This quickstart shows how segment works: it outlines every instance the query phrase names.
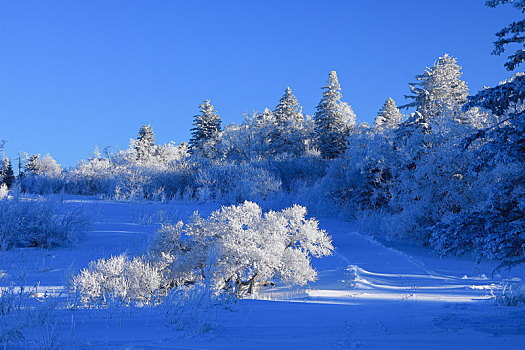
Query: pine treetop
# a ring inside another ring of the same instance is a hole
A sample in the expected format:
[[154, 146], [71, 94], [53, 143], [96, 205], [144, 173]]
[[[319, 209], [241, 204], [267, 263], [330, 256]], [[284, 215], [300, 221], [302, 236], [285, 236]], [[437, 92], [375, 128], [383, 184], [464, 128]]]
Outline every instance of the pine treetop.
[[432, 67], [426, 69], [423, 74], [416, 76], [416, 82], [409, 84], [412, 94], [404, 96], [413, 101], [400, 107], [405, 108], [415, 107], [428, 122], [449, 116], [454, 119], [459, 118], [462, 106], [466, 103], [468, 94], [468, 88], [466, 83], [460, 79], [462, 74], [461, 67], [456, 63], [457, 59], [445, 53], [444, 56], [440, 57]]
[[402, 119], [402, 115], [396, 105], [395, 101], [390, 97], [389, 97], [383, 105], [381, 109], [378, 113], [376, 118], [374, 122], [374, 127], [381, 129], [390, 128], [394, 128], [400, 123]]
[[211, 100], [206, 100], [199, 105], [200, 113], [194, 116], [193, 124], [194, 126], [191, 130], [192, 137], [190, 140], [190, 149], [192, 150], [201, 149], [205, 143], [213, 140], [217, 137], [221, 130], [221, 119], [211, 103]]

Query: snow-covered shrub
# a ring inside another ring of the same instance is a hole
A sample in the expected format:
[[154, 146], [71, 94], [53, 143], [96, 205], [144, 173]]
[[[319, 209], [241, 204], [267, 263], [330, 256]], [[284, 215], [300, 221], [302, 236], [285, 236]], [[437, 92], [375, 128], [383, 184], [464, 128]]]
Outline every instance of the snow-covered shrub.
[[60, 193], [64, 188], [65, 183], [64, 174], [61, 173], [57, 174], [47, 174], [43, 173], [41, 174], [32, 174], [23, 176], [20, 180], [20, 185], [23, 192], [38, 194], [42, 195], [49, 194], [53, 194]]
[[150, 183], [144, 187], [148, 199], [156, 200], [159, 199], [158, 193], [163, 192], [166, 198], [180, 198], [193, 197], [197, 186], [195, 183], [198, 170], [197, 169], [198, 165], [194, 163], [185, 161], [173, 161], [163, 167], [159, 167], [154, 171], [150, 171]]
[[26, 166], [26, 170], [20, 180], [20, 183], [22, 191], [31, 193], [44, 194], [58, 193], [64, 189], [64, 174], [60, 165], [48, 154], [43, 157], [35, 156], [31, 157], [29, 161], [30, 165]]
[[520, 284], [510, 285], [505, 285], [503, 289], [499, 293], [495, 295], [495, 300], [497, 304], [505, 306], [525, 306], [525, 285], [521, 283]]
[[[63, 323], [58, 314], [61, 299], [55, 296], [45, 295], [42, 297], [35, 298], [35, 294], [38, 290], [38, 286], [29, 287], [11, 282], [8, 286], [4, 286], [0, 292], [0, 343], [6, 349], [15, 349], [31, 347], [37, 349], [61, 349], [68, 348], [65, 343], [70, 343], [65, 340], [66, 336], [59, 332]], [[29, 329], [33, 330], [30, 332], [26, 331]]]
[[111, 195], [115, 190], [118, 172], [118, 168], [108, 159], [95, 157], [87, 161], [82, 161], [73, 169], [67, 173], [66, 180], [66, 192], [74, 194], [91, 195], [95, 194], [104, 195]]
[[124, 302], [128, 305], [133, 302], [145, 304], [153, 302], [161, 286], [161, 276], [157, 267], [142, 257], [135, 257], [131, 259], [124, 255], [114, 256], [107, 259], [100, 259], [95, 262], [91, 262], [88, 268], [84, 269], [70, 281], [71, 289], [74, 295], [78, 296], [82, 304], [96, 304], [100, 303], [104, 305], [113, 300], [119, 300]]
[[242, 204], [224, 207], [214, 212], [205, 220], [196, 214], [186, 226], [181, 223], [174, 227], [160, 229], [151, 251], [153, 256], [164, 261], [165, 276], [172, 281], [172, 285], [192, 284], [201, 281], [210, 286], [218, 293], [226, 292], [231, 295], [240, 296], [255, 293], [258, 287], [275, 278], [289, 284], [303, 285], [316, 279], [316, 272], [310, 264], [311, 257], [319, 258], [331, 254], [333, 248], [330, 238], [326, 232], [318, 228], [318, 222], [313, 219], [306, 219], [306, 208], [296, 205], [278, 212], [270, 211], [263, 214], [261, 208], [256, 204], [249, 201]]
[[241, 164], [229, 163], [217, 163], [208, 166], [199, 170], [195, 184], [199, 187], [197, 196], [201, 199], [205, 200], [210, 199], [222, 199], [232, 203], [238, 203], [247, 200], [263, 200], [270, 194], [279, 190], [281, 182], [266, 170], [262, 168], [257, 168], [245, 163]]
[[217, 314], [222, 309], [229, 308], [232, 304], [232, 300], [218, 297], [210, 287], [200, 283], [193, 286], [176, 288], [168, 292], [162, 303], [157, 306], [157, 310], [161, 312], [175, 328], [177, 330], [192, 334], [207, 333], [213, 330], [219, 326]]
[[288, 191], [296, 191], [303, 187], [310, 186], [320, 179], [325, 175], [328, 162], [319, 155], [313, 152], [309, 152], [311, 153], [299, 156], [294, 156], [287, 154], [279, 155], [270, 160], [269, 164], [262, 164], [273, 173], [281, 180], [283, 190]]
[[0, 201], [0, 250], [5, 250], [15, 247], [42, 247], [46, 248], [55, 246], [70, 245], [76, 243], [89, 228], [90, 226], [88, 218], [80, 211], [63, 208], [59, 208], [56, 204], [49, 201], [27, 201], [14, 199], [16, 200]]

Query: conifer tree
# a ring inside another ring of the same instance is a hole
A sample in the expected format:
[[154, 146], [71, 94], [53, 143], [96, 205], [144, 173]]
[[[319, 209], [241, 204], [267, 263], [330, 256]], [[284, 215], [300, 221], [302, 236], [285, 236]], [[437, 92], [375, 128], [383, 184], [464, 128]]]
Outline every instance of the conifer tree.
[[324, 87], [323, 96], [316, 109], [317, 110], [314, 116], [316, 137], [318, 146], [322, 156], [328, 159], [333, 159], [345, 151], [347, 147], [346, 141], [352, 126], [355, 125], [355, 114], [349, 105], [341, 101], [342, 96], [339, 82], [335, 71], [331, 71], [329, 75], [328, 85]]
[[389, 97], [382, 107], [377, 116], [374, 123], [374, 127], [379, 130], [392, 129], [396, 128], [402, 120], [402, 115], [396, 105], [394, 100]]
[[456, 63], [457, 59], [447, 54], [439, 58], [431, 68], [427, 68], [423, 74], [416, 76], [417, 82], [410, 84], [411, 94], [404, 97], [414, 100], [400, 108], [404, 108], [415, 107], [420, 114], [414, 118], [422, 118], [422, 121], [428, 124], [439, 123], [445, 119], [461, 121], [462, 115], [462, 106], [466, 103], [468, 94], [468, 88], [466, 83], [460, 79], [462, 74], [461, 67]]
[[273, 153], [281, 153], [286, 152], [298, 155], [305, 149], [304, 141], [302, 137], [302, 132], [304, 121], [304, 117], [297, 99], [293, 94], [291, 88], [287, 86], [284, 94], [280, 100], [274, 111], [275, 121], [275, 128], [271, 138], [271, 142]]
[[135, 144], [135, 147], [137, 160], [146, 160], [155, 154], [156, 151], [155, 138], [153, 130], [150, 124], [144, 125], [139, 130]]
[[193, 154], [197, 153], [206, 157], [212, 157], [214, 145], [218, 140], [221, 129], [221, 120], [218, 114], [214, 109], [214, 106], [210, 104], [210, 100], [206, 100], [198, 107], [201, 109], [201, 113], [194, 116], [194, 123], [193, 121], [194, 128], [191, 129], [192, 138], [190, 140], [190, 152]]
[[36, 175], [40, 174], [41, 170], [40, 161], [40, 156], [39, 154], [35, 154], [30, 157], [27, 158], [27, 161], [24, 170], [24, 174], [31, 175]]
[[0, 182], [5, 183], [8, 188], [14, 183], [15, 179], [15, 177], [11, 162], [8, 158], [6, 158], [3, 163], [3, 165], [1, 171], [1, 176], [2, 178]]

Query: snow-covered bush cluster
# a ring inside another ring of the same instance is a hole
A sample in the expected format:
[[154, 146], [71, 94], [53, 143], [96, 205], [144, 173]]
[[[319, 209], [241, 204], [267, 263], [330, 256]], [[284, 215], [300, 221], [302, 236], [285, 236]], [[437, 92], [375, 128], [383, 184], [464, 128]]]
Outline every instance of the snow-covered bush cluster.
[[7, 250], [14, 247], [47, 247], [70, 245], [76, 243], [89, 228], [90, 224], [88, 219], [81, 211], [59, 207], [58, 204], [51, 201], [43, 201], [21, 200], [15, 198], [11, 200], [4, 200], [0, 201], [0, 250]]
[[71, 170], [63, 171], [47, 157], [32, 156], [20, 181], [22, 191], [42, 193], [63, 191], [76, 194], [94, 194], [112, 198], [161, 200], [173, 198], [222, 201], [231, 204], [248, 200], [271, 204], [276, 208], [298, 202], [316, 210], [324, 209], [323, 214], [340, 215], [358, 221], [362, 227], [370, 232], [396, 238], [414, 240], [433, 247], [441, 254], [459, 254], [473, 250], [480, 256], [496, 259], [525, 255], [524, 172], [524, 117], [525, 77], [520, 74], [494, 88], [487, 88], [470, 97], [467, 85], [461, 78], [461, 68], [454, 57], [444, 55], [422, 73], [410, 87], [409, 103], [401, 107], [413, 109], [409, 115], [403, 115], [393, 99], [388, 98], [380, 110], [373, 125], [357, 124], [355, 114], [347, 103], [343, 101], [337, 74], [331, 71], [320, 101], [313, 116], [303, 114], [301, 105], [288, 86], [275, 109], [247, 115], [241, 123], [222, 126], [220, 117], [209, 100], [200, 105], [200, 114], [195, 115], [190, 143], [157, 145], [150, 125], [141, 127], [137, 138], [132, 140], [128, 150], [102, 155], [98, 152]]
[[153, 303], [166, 296], [173, 289], [199, 285], [212, 291], [217, 296], [241, 297], [246, 294], [254, 294], [261, 286], [272, 284], [278, 280], [290, 285], [303, 285], [316, 279], [316, 272], [311, 265], [311, 257], [320, 258], [331, 254], [333, 250], [330, 237], [324, 230], [319, 229], [317, 220], [306, 218], [306, 208], [296, 205], [278, 212], [272, 211], [264, 213], [258, 205], [252, 202], [244, 202], [243, 204], [223, 207], [204, 219], [196, 213], [187, 224], [180, 223], [161, 227], [146, 256], [130, 259], [123, 255], [91, 263], [89, 267], [73, 278], [72, 287], [83, 303], [105, 302], [112, 297], [129, 302]]
[[85, 304], [103, 303], [105, 304], [113, 299], [117, 299], [128, 304], [132, 302], [150, 303], [158, 292], [161, 286], [161, 277], [159, 269], [151, 263], [140, 257], [135, 257], [131, 259], [124, 255], [120, 255], [105, 259], [100, 259], [94, 262], [91, 262], [88, 268], [81, 271], [79, 275], [72, 277], [71, 286], [74, 292], [80, 299], [79, 301]]

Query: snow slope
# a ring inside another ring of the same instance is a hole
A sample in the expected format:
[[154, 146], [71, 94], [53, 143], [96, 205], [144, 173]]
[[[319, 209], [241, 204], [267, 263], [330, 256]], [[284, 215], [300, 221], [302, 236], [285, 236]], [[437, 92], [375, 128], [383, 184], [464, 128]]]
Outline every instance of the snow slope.
[[[332, 219], [320, 218], [320, 226], [331, 234], [336, 248], [334, 256], [312, 261], [319, 273], [319, 280], [303, 288], [278, 285], [261, 291], [256, 300], [243, 300], [227, 308], [195, 308], [185, 311], [183, 324], [175, 322], [161, 310], [112, 307], [107, 310], [77, 310], [57, 309], [41, 324], [22, 328], [23, 340], [6, 342], [12, 349], [43, 348], [50, 344], [56, 347], [91, 349], [235, 349], [269, 348], [284, 349], [443, 349], [525, 348], [525, 308], [500, 306], [493, 301], [493, 296], [518, 285], [525, 275], [523, 267], [491, 277], [495, 263], [477, 264], [467, 258], [436, 258], [427, 249], [396, 243], [382, 243], [356, 232], [352, 224]], [[69, 276], [84, 267], [92, 260], [126, 252], [131, 255], [140, 254], [147, 246], [160, 221], [186, 219], [195, 209], [205, 216], [219, 206], [213, 203], [202, 204], [177, 202], [165, 203], [136, 203], [109, 201], [78, 197], [66, 197], [63, 205], [80, 207], [89, 212], [95, 222], [92, 230], [77, 247], [45, 250], [29, 248], [0, 253], [0, 269], [4, 285], [12, 281], [34, 287], [34, 296], [50, 293], [60, 295]], [[0, 318], [0, 332], [5, 334], [11, 321]]]

